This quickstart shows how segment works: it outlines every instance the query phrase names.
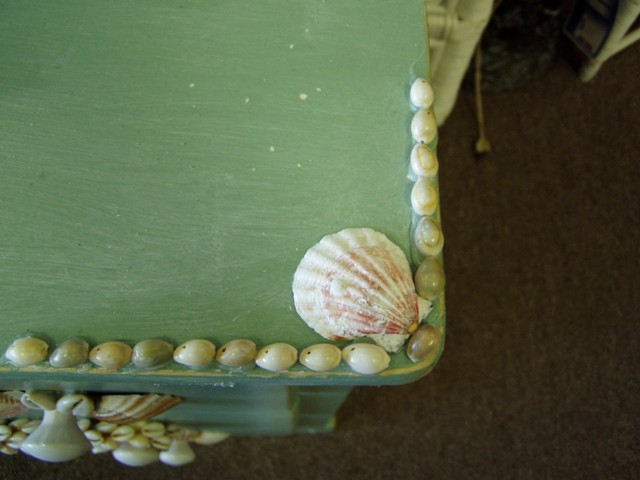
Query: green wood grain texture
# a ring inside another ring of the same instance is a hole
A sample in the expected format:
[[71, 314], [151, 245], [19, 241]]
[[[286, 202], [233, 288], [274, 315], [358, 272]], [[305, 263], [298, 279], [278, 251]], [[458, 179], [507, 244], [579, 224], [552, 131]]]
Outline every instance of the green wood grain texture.
[[[301, 348], [323, 340], [302, 322], [293, 309], [291, 278], [304, 252], [325, 235], [347, 227], [367, 226], [383, 232], [408, 254], [410, 222], [408, 156], [411, 146], [408, 89], [414, 76], [427, 74], [422, 0], [384, 1], [86, 1], [1, 1], [0, 10], [0, 349], [25, 332], [41, 333], [53, 344], [79, 334], [94, 344], [115, 339], [131, 343], [157, 336], [178, 344], [194, 337], [209, 338], [218, 345], [241, 336], [262, 344], [283, 340]], [[408, 360], [397, 357], [393, 365], [403, 367]]]

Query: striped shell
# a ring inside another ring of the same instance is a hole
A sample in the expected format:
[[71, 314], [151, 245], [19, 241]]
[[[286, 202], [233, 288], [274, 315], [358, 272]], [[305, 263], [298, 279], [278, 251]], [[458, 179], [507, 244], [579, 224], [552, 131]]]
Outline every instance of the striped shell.
[[181, 398], [169, 395], [150, 394], [125, 394], [121, 395], [103, 395], [96, 403], [96, 407], [92, 416], [96, 419], [111, 423], [123, 425], [147, 419], [160, 414], [181, 402]]
[[297, 312], [308, 325], [325, 338], [338, 341], [367, 336], [390, 352], [398, 351], [430, 307], [430, 303], [417, 295], [413, 282], [411, 269], [402, 250], [380, 233], [368, 228], [345, 229], [335, 234], [324, 237], [320, 242], [307, 251], [294, 275], [293, 286], [294, 301]]
[[24, 392], [18, 391], [2, 391], [0, 394], [0, 419], [5, 419], [15, 417], [26, 412], [29, 409], [20, 401]]

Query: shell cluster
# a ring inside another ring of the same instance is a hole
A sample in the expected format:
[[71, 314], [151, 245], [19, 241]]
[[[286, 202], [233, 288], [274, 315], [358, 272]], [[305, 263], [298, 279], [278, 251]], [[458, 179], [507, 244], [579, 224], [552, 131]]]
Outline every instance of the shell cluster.
[[[354, 373], [367, 374], [344, 354], [345, 347], [341, 350], [337, 345], [322, 343], [309, 346], [300, 351], [288, 343], [278, 342], [262, 346], [259, 350], [253, 341], [246, 339], [235, 339], [218, 348], [207, 339], [195, 339], [187, 341], [175, 348], [167, 341], [156, 339], [144, 340], [132, 346], [120, 341], [105, 342], [91, 348], [84, 339], [72, 338], [59, 344], [50, 355], [48, 361], [50, 367], [83, 370], [95, 368], [132, 372], [139, 370], [155, 370], [173, 365], [201, 371], [215, 369], [236, 373], [242, 373], [258, 367], [269, 372], [280, 373], [288, 371], [298, 363], [311, 371], [324, 372], [335, 370], [344, 362]], [[126, 423], [152, 417], [180, 402], [175, 396], [145, 395], [104, 395], [93, 416], [114, 423]], [[17, 367], [40, 365], [46, 367], [46, 354], [31, 358], [34, 363], [14, 363], [12, 359], [29, 357], [36, 346], [38, 351], [48, 352], [49, 345], [40, 338], [26, 336], [15, 340], [5, 352], [5, 358]], [[23, 412], [25, 408], [21, 401], [21, 392], [0, 392], [0, 418], [8, 418]], [[374, 334], [368, 335], [381, 344], [397, 337], [401, 337], [403, 342], [412, 334], [408, 331], [403, 334]], [[429, 309], [423, 305], [418, 315], [423, 315]], [[379, 355], [378, 351], [369, 349], [371, 355]], [[385, 350], [375, 345], [369, 345], [379, 349], [386, 354]], [[22, 353], [20, 348], [26, 348], [28, 353]]]
[[[88, 418], [78, 418], [77, 424], [84, 437], [91, 443], [92, 453], [97, 454], [110, 452], [117, 461], [129, 466], [144, 466], [158, 461], [173, 466], [181, 466], [192, 462], [195, 458], [195, 454], [189, 443], [204, 445], [212, 445], [227, 439], [229, 434], [225, 432], [190, 429], [171, 424], [167, 425], [157, 421], [138, 421], [129, 425], [121, 425]], [[41, 420], [22, 417], [0, 423], [0, 453], [11, 455], [17, 454], [27, 437], [40, 426]]]

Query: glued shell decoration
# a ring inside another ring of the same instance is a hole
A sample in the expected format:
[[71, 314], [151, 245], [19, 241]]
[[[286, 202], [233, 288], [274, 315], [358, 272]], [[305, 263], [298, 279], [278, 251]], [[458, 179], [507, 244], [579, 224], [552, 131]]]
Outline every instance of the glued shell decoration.
[[87, 361], [89, 354], [89, 344], [84, 340], [80, 338], [73, 338], [66, 340], [57, 346], [49, 358], [49, 362], [53, 368], [67, 368], [80, 366]]
[[27, 337], [19, 338], [14, 341], [5, 352], [6, 358], [13, 364], [19, 367], [24, 367], [38, 364], [46, 359], [48, 351], [48, 344], [39, 338], [28, 336]]
[[122, 395], [103, 395], [96, 403], [96, 408], [92, 415], [96, 419], [107, 422], [124, 425], [147, 419], [158, 415], [180, 403], [181, 399], [177, 396], [154, 394], [126, 394]]
[[354, 372], [365, 375], [371, 375], [379, 373], [387, 368], [390, 362], [390, 358], [386, 351], [377, 345], [362, 343], [351, 345], [343, 349], [342, 354], [344, 361], [351, 367]]
[[14, 417], [26, 412], [28, 408], [20, 401], [24, 393], [20, 391], [4, 391], [0, 393], [0, 419], [4, 419]]
[[276, 372], [286, 371], [295, 364], [298, 358], [297, 350], [291, 345], [284, 343], [274, 343], [264, 347], [257, 352], [256, 359], [256, 364], [263, 369]]
[[110, 369], [119, 369], [129, 364], [132, 356], [132, 348], [124, 342], [114, 341], [100, 344], [94, 347], [89, 354], [89, 358], [91, 362], [100, 367]]
[[182, 344], [175, 349], [173, 356], [174, 360], [178, 363], [195, 369], [204, 368], [212, 362], [215, 356], [216, 348], [213, 343], [205, 339], [193, 339]]
[[431, 308], [430, 302], [418, 296], [414, 286], [411, 269], [402, 250], [380, 233], [368, 228], [345, 229], [325, 237], [305, 254], [294, 275], [293, 290], [294, 301], [297, 312], [308, 325], [325, 338], [340, 341], [366, 336], [371, 338], [389, 352], [397, 352]]
[[303, 350], [300, 355], [300, 362], [308, 368], [318, 372], [323, 372], [332, 370], [338, 367], [341, 360], [341, 352], [339, 348], [334, 345], [325, 343], [311, 346]]

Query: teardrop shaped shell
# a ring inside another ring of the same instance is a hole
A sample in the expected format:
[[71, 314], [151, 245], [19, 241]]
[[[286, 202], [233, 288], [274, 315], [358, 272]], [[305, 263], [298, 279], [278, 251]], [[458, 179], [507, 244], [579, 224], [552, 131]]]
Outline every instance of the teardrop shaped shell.
[[442, 250], [444, 243], [444, 238], [439, 225], [432, 218], [426, 217], [421, 218], [416, 227], [414, 238], [416, 245], [420, 253], [427, 256], [437, 256]]
[[311, 346], [302, 351], [299, 358], [300, 362], [308, 368], [315, 371], [324, 372], [332, 370], [338, 367], [342, 357], [340, 349], [334, 345], [325, 343]]
[[410, 155], [410, 161], [412, 170], [417, 177], [426, 177], [431, 178], [437, 175], [439, 166], [436, 154], [426, 145], [419, 143], [414, 146]]
[[342, 354], [344, 360], [351, 368], [354, 372], [365, 375], [370, 375], [379, 373], [388, 368], [390, 361], [390, 357], [384, 349], [376, 345], [363, 343], [361, 344], [354, 344], [344, 348]]
[[442, 344], [443, 337], [439, 330], [434, 326], [429, 324], [425, 324], [418, 329], [407, 342], [406, 353], [410, 360], [415, 363], [423, 361], [434, 355], [439, 351]]
[[89, 344], [84, 340], [80, 338], [72, 338], [64, 341], [55, 348], [49, 358], [49, 363], [56, 368], [68, 368], [77, 367], [87, 362], [89, 355]]
[[139, 342], [134, 346], [132, 356], [132, 361], [136, 367], [143, 369], [155, 369], [163, 367], [172, 360], [174, 348], [171, 344], [163, 340], [157, 339], [149, 339]]
[[129, 364], [132, 356], [132, 349], [127, 343], [116, 341], [99, 344], [90, 351], [89, 357], [92, 363], [100, 367], [110, 369], [119, 369]]
[[5, 352], [5, 357], [13, 364], [19, 367], [24, 367], [38, 364], [42, 362], [46, 359], [48, 351], [48, 344], [39, 338], [28, 336], [27, 337], [19, 338], [14, 341]]
[[216, 353], [216, 360], [222, 365], [230, 367], [239, 367], [253, 364], [257, 353], [257, 349], [255, 343], [246, 339], [235, 339], [222, 346]]
[[145, 448], [136, 448], [128, 444], [124, 444], [112, 452], [113, 457], [119, 462], [127, 466], [140, 467], [149, 465], [159, 460], [159, 451], [151, 447]]
[[203, 368], [210, 364], [214, 358], [216, 351], [215, 345], [210, 341], [203, 339], [194, 339], [186, 342], [176, 348], [173, 358], [178, 363], [193, 368]]
[[95, 410], [92, 415], [93, 418], [106, 422], [122, 425], [130, 424], [156, 416], [173, 407], [181, 402], [181, 398], [171, 395], [149, 394], [127, 394], [119, 395], [103, 395], [97, 400]]
[[287, 370], [296, 363], [298, 356], [297, 350], [291, 345], [284, 343], [274, 343], [264, 347], [257, 352], [256, 363], [261, 368], [274, 372], [279, 372]]
[[415, 283], [417, 292], [420, 296], [429, 300], [434, 300], [437, 296], [441, 294], [445, 286], [445, 275], [441, 263], [434, 257], [426, 257], [418, 268], [415, 275]]
[[415, 113], [411, 123], [411, 130], [414, 140], [419, 143], [424, 143], [426, 144], [431, 142], [437, 137], [437, 125], [435, 117], [432, 111], [425, 108], [421, 108]]
[[423, 78], [417, 78], [413, 83], [410, 90], [410, 98], [413, 105], [420, 108], [430, 108], [434, 100], [434, 92], [432, 86]]
[[438, 193], [434, 185], [426, 179], [421, 178], [415, 183], [411, 193], [411, 202], [413, 210], [419, 215], [431, 215], [436, 211], [438, 204]]
[[293, 284], [294, 303], [298, 314], [308, 325], [325, 338], [338, 341], [365, 336], [370, 337], [388, 351], [398, 351], [420, 321], [418, 298], [413, 282], [413, 276], [404, 253], [383, 234], [367, 228], [345, 229], [335, 234], [324, 237], [320, 242], [308, 250], [295, 272]]
[[20, 401], [24, 393], [20, 391], [4, 391], [0, 393], [0, 419], [5, 419], [18, 416], [26, 412], [29, 409]]

